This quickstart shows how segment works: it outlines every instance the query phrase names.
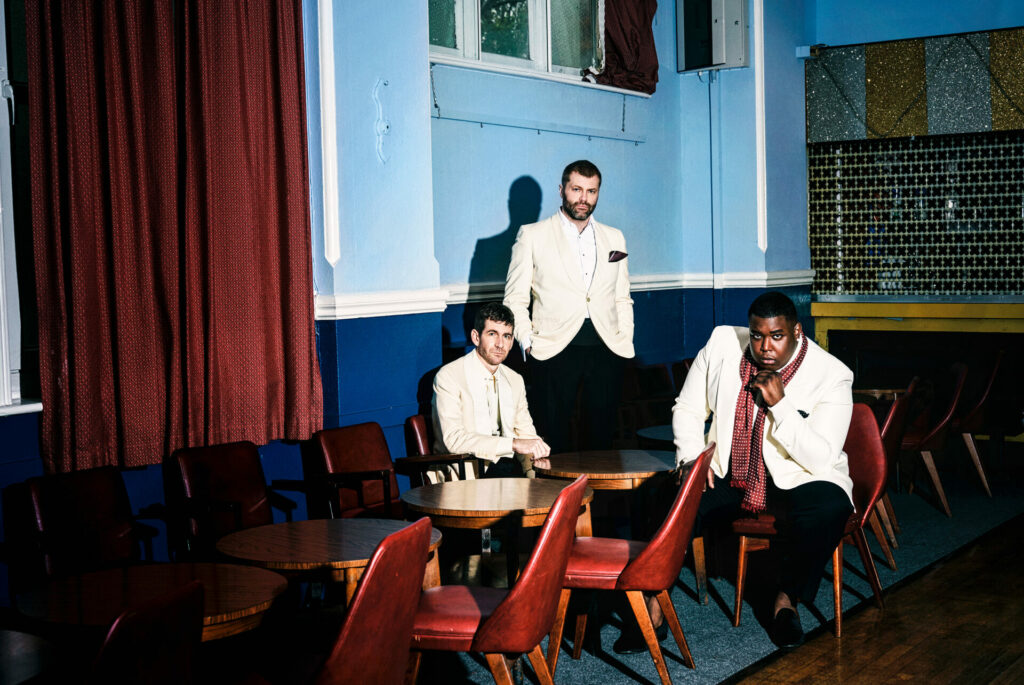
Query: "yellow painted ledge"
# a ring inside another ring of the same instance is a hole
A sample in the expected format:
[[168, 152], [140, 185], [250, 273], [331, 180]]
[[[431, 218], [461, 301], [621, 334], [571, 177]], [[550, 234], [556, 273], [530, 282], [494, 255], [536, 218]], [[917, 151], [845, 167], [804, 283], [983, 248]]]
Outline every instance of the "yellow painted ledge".
[[1011, 303], [859, 302], [811, 302], [811, 313], [815, 321], [815, 338], [819, 344], [827, 349], [829, 330], [953, 332], [1024, 333], [1024, 303]]

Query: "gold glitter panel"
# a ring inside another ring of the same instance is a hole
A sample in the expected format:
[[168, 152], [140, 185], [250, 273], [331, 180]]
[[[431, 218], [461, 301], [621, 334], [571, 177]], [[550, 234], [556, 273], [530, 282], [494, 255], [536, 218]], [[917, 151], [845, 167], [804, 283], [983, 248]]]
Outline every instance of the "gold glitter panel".
[[925, 41], [917, 39], [865, 45], [866, 106], [868, 138], [905, 137], [927, 135], [928, 129], [926, 86]]
[[1024, 28], [990, 32], [990, 49], [992, 130], [1007, 130], [1024, 129], [1024, 63]]

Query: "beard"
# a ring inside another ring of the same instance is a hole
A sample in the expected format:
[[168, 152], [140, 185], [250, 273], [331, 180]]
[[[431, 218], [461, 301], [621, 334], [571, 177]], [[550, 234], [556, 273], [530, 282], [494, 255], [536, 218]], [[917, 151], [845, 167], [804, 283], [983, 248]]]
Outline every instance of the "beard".
[[[576, 221], [585, 221], [590, 217], [596, 207], [596, 203], [592, 204], [580, 202], [575, 205], [570, 204], [563, 194], [562, 197], [563, 201], [562, 206], [563, 211], [571, 218]], [[582, 210], [578, 208], [581, 205], [586, 205], [586, 209]]]

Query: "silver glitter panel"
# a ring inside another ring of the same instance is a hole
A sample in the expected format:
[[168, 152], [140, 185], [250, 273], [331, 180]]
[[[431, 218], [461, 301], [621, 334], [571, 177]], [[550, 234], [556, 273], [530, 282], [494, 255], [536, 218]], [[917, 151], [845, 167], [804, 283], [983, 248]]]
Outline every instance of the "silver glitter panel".
[[815, 272], [812, 292], [816, 295], [925, 296], [1024, 296], [1024, 130], [818, 143], [808, 145], [808, 217], [811, 264]]
[[807, 60], [805, 70], [807, 143], [862, 139], [866, 137], [865, 119], [866, 115], [865, 58], [864, 45], [822, 50], [817, 58]]
[[965, 34], [925, 39], [925, 53], [927, 77], [927, 102], [929, 134], [942, 134], [976, 132], [991, 130], [992, 114], [989, 70], [989, 33]]

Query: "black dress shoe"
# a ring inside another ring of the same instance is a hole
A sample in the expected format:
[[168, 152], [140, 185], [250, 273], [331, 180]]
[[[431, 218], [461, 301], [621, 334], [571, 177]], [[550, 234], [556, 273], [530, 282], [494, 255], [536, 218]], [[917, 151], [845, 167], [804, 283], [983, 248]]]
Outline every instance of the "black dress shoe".
[[791, 608], [783, 608], [774, 617], [771, 630], [771, 639], [778, 647], [796, 647], [803, 641], [803, 632], [797, 611]]
[[[636, 629], [623, 631], [620, 636], [613, 645], [613, 651], [618, 654], [630, 654], [647, 652], [648, 648], [641, 631], [637, 627]], [[661, 625], [655, 628], [655, 636], [659, 642], [663, 641], [668, 635], [668, 629], [667, 622], [663, 621]]]

